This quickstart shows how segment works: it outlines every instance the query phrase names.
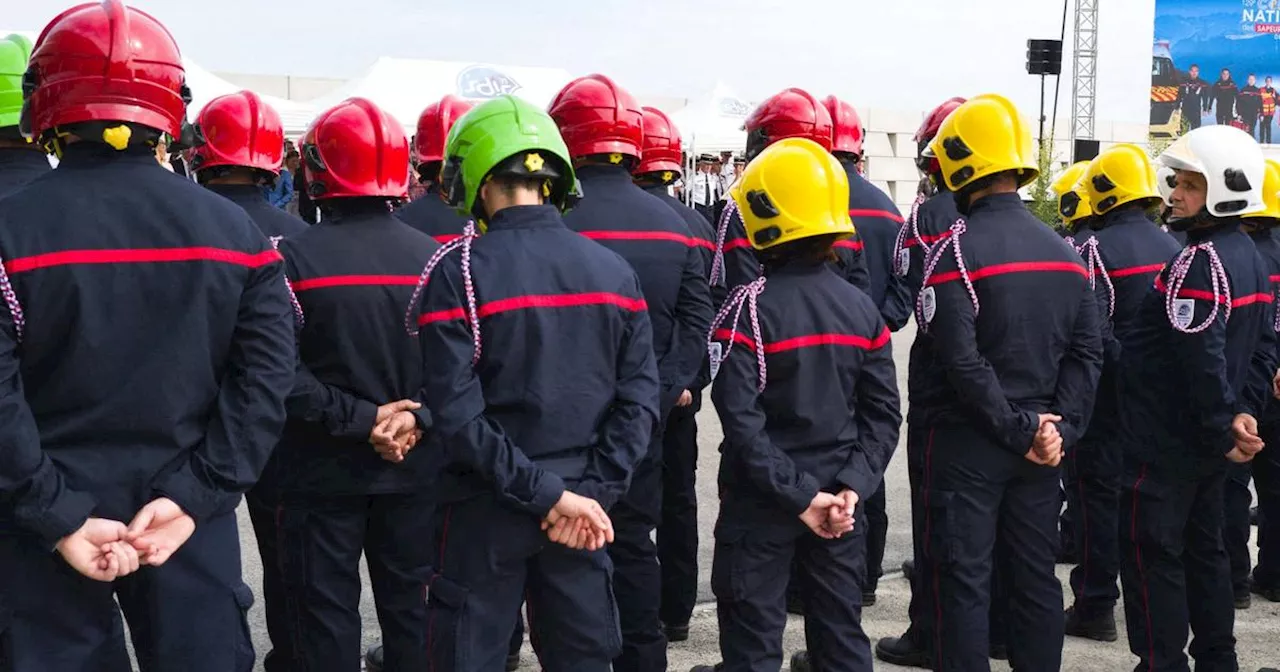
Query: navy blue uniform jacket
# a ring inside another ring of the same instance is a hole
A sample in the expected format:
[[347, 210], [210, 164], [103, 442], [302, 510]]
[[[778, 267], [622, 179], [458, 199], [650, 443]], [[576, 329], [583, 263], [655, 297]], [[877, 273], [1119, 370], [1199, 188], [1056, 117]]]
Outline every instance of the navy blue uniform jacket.
[[[797, 262], [769, 271], [758, 304], [761, 343], [757, 342], [747, 307], [741, 314], [733, 342], [718, 371], [711, 395], [724, 429], [720, 487], [759, 497], [794, 515], [802, 514], [819, 490], [833, 493], [848, 488], [864, 500], [874, 493], [897, 443], [901, 419], [890, 333], [872, 300], [831, 271], [828, 265]], [[722, 348], [728, 348], [731, 331], [722, 327], [715, 335]], [[758, 351], [763, 349], [765, 390], [759, 392], [760, 373]]]
[[430, 277], [419, 318], [421, 347], [426, 361], [425, 400], [444, 445], [438, 489], [445, 502], [483, 494], [494, 494], [503, 502], [543, 519], [566, 487], [609, 508], [626, 492], [632, 472], [647, 452], [658, 418], [658, 375], [654, 357], [649, 315], [635, 271], [620, 256], [569, 230], [553, 206], [520, 206], [499, 211], [473, 246], [470, 263], [480, 328], [481, 354], [476, 364], [460, 255], [450, 254]]
[[420, 197], [398, 209], [395, 214], [400, 219], [413, 228], [433, 238], [440, 244], [452, 241], [461, 235], [468, 220], [442, 200], [438, 184], [428, 183], [426, 192]]
[[664, 419], [685, 389], [693, 390], [706, 353], [706, 339], [713, 313], [708, 283], [704, 274], [705, 267], [698, 242], [678, 214], [660, 200], [636, 186], [623, 166], [585, 166], [578, 170], [584, 196], [581, 202], [563, 217], [567, 226], [613, 251], [629, 262], [639, 278], [648, 307], [652, 328], [652, 336], [661, 387], [661, 412]]
[[41, 152], [30, 149], [8, 149], [0, 148], [0, 198], [17, 190], [32, 181], [52, 171], [51, 167], [46, 156]]
[[208, 184], [206, 188], [232, 201], [244, 209], [268, 238], [289, 237], [307, 230], [308, 224], [299, 218], [271, 205], [260, 187], [256, 185], [220, 185]]
[[[1040, 413], [1056, 413], [1064, 418], [1058, 426], [1066, 447], [1072, 445], [1084, 432], [1095, 398], [1102, 361], [1100, 317], [1085, 266], [1077, 254], [1023, 206], [1017, 194], [997, 194], [974, 202], [963, 233], [938, 243], [945, 246], [932, 273], [926, 277], [920, 299], [923, 328], [932, 337], [928, 344], [938, 365], [921, 371], [921, 385], [912, 389], [913, 410], [927, 424], [963, 423], [983, 431], [996, 444], [1020, 456], [1031, 448]], [[950, 245], [957, 239], [978, 304], [976, 310]]]
[[78, 528], [89, 515], [129, 522], [140, 507], [157, 496], [168, 496], [197, 520], [235, 508], [241, 494], [255, 483], [285, 423], [285, 399], [293, 383], [295, 352], [291, 314], [280, 255], [240, 207], [159, 166], [148, 149], [119, 152], [97, 143], [81, 142], [69, 146], [58, 169], [0, 202], [0, 252], [20, 310], [0, 309], [0, 504], [0, 530], [14, 523], [51, 543]]
[[[1280, 403], [1274, 398], [1272, 381], [1280, 364], [1280, 334], [1276, 334], [1280, 325], [1275, 318], [1275, 311], [1280, 309], [1273, 299], [1271, 306], [1273, 320], [1268, 324], [1264, 324], [1259, 348], [1254, 358], [1254, 368], [1248, 385], [1250, 408], [1261, 415], [1255, 416], [1260, 420], [1272, 425], [1280, 423]], [[1277, 228], [1271, 227], [1255, 230], [1249, 234], [1263, 260], [1269, 276], [1271, 292], [1274, 298], [1280, 283], [1280, 241], [1276, 237]]]
[[383, 460], [368, 441], [379, 406], [406, 398], [421, 402], [423, 355], [418, 345], [404, 330], [405, 313], [423, 268], [439, 244], [400, 221], [388, 211], [381, 211], [331, 216], [279, 245], [301, 312], [296, 383], [288, 399], [289, 420], [276, 453], [281, 490], [336, 494], [374, 494], [420, 490], [425, 486], [429, 451], [437, 449], [425, 439], [398, 465]]
[[[901, 248], [897, 250], [896, 271], [901, 275], [905, 270], [904, 283], [908, 291], [913, 312], [923, 283], [924, 263], [929, 249], [949, 234], [949, 228], [960, 218], [953, 192], [940, 191], [913, 209], [913, 216], [904, 223], [905, 228], [900, 234]], [[924, 330], [918, 330], [910, 348], [908, 364], [908, 418], [916, 418], [915, 407], [918, 401], [918, 391], [932, 380], [927, 373], [938, 364], [931, 345], [932, 337]]]
[[858, 173], [854, 163], [844, 162], [849, 184], [849, 213], [857, 231], [857, 240], [837, 241], [836, 248], [849, 247], [859, 251], [867, 270], [869, 294], [891, 331], [897, 331], [907, 323], [911, 313], [910, 294], [903, 278], [894, 272], [894, 242], [904, 220], [896, 206], [886, 194]]
[[[1154, 291], [1153, 282], [1167, 261], [1179, 252], [1179, 244], [1146, 217], [1141, 209], [1120, 209], [1108, 213], [1096, 221], [1098, 227], [1093, 236], [1098, 257], [1093, 265], [1095, 296], [1101, 319], [1104, 353], [1104, 364], [1093, 418], [1087, 434], [1103, 441], [1116, 437], [1118, 420], [1117, 375], [1126, 343], [1139, 331], [1140, 307], [1147, 295]], [[1092, 255], [1087, 248], [1084, 254]]]
[[[1154, 290], [1142, 302], [1136, 331], [1125, 341], [1120, 394], [1122, 424], [1130, 459], [1140, 463], [1158, 463], [1172, 473], [1198, 473], [1202, 464], [1226, 465], [1224, 455], [1235, 446], [1229, 425], [1236, 413], [1257, 413], [1245, 396], [1247, 378], [1265, 326], [1270, 326], [1272, 294], [1268, 270], [1252, 240], [1240, 230], [1240, 219], [1231, 217], [1212, 226], [1187, 232], [1188, 245], [1213, 245], [1229, 284], [1231, 294], [1214, 296], [1209, 255], [1205, 249], [1198, 251], [1176, 296], [1168, 297], [1172, 261], [1157, 277]], [[1198, 327], [1210, 314], [1216, 302], [1219, 308], [1207, 329], [1191, 334], [1174, 329], [1174, 321], [1186, 328]], [[1167, 298], [1175, 315], [1171, 321]], [[1226, 306], [1231, 306], [1229, 321]]]

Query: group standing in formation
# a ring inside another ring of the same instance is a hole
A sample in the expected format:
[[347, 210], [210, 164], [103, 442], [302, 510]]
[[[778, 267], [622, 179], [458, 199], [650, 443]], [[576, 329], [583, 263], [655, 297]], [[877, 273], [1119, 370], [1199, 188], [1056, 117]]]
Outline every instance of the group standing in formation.
[[[154, 17], [107, 0], [60, 13], [33, 44], [15, 35], [0, 42], [0, 570], [0, 671], [130, 670], [124, 623], [143, 671], [248, 672], [255, 664], [235, 511], [244, 496], [262, 560], [268, 672], [356, 671], [361, 666], [360, 558], [367, 562], [383, 644], [363, 655], [370, 670], [492, 672], [517, 668], [525, 630], [544, 669], [666, 671], [668, 643], [687, 639], [697, 589], [696, 415], [707, 387], [723, 427], [712, 574], [723, 660], [695, 670], [778, 671], [788, 610], [805, 615], [806, 650], [791, 657], [791, 670], [870, 671], [874, 659], [938, 670], [988, 670], [991, 657], [1032, 672], [1060, 669], [1065, 635], [1115, 642], [1118, 601], [1139, 671], [1189, 670], [1186, 643], [1198, 669], [1237, 670], [1233, 611], [1252, 594], [1280, 600], [1280, 452], [1280, 388], [1275, 283], [1280, 282], [1280, 169], [1246, 133], [1223, 125], [1192, 130], [1152, 162], [1140, 148], [1121, 144], [1054, 181], [1067, 241], [1028, 213], [1017, 191], [1039, 177], [1032, 134], [1016, 107], [998, 94], [948, 100], [928, 115], [916, 136], [919, 168], [930, 182], [906, 218], [860, 174], [864, 128], [849, 103], [790, 87], [760, 104], [747, 120], [746, 165], [719, 211], [689, 209], [670, 195], [684, 164], [679, 133], [668, 118], [601, 74], [574, 79], [544, 111], [510, 95], [474, 105], [448, 96], [423, 111], [412, 148], [399, 124], [371, 101], [352, 97], [318, 116], [299, 143], [302, 180], [324, 218], [312, 226], [266, 202], [284, 159], [280, 116], [250, 91], [215, 98], [187, 122], [189, 94], [176, 42]], [[905, 418], [914, 546], [909, 630], [872, 645], [861, 626], [862, 608], [874, 603], [888, 525], [883, 481], [903, 420], [890, 336], [914, 317]], [[1064, 491], [1080, 553], [1068, 609], [1054, 572]], [[1249, 573], [1249, 478], [1261, 500], [1260, 564]], [[158, 166], [157, 145], [182, 147], [195, 183]], [[426, 194], [407, 206], [411, 155]]]

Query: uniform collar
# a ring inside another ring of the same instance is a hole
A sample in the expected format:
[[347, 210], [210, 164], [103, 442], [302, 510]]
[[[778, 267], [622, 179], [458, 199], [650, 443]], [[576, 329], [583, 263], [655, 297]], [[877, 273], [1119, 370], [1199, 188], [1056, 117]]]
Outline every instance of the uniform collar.
[[768, 269], [766, 275], [770, 277], [803, 276], [817, 275], [827, 270], [828, 266], [826, 263], [814, 263], [810, 261], [792, 261], [783, 265], [774, 267]]
[[1238, 217], [1218, 218], [1213, 225], [1187, 230], [1186, 237], [1188, 243], [1198, 243], [1203, 242], [1210, 238], [1215, 238], [1227, 233], [1235, 232], [1240, 230], [1241, 221]]
[[582, 166], [576, 170], [577, 177], [581, 180], [608, 180], [625, 181], [631, 184], [632, 178], [630, 172], [624, 167], [620, 165], [610, 165], [591, 164]]
[[506, 208], [494, 214], [487, 225], [487, 231], [492, 232], [498, 230], [552, 228], [563, 228], [564, 224], [556, 207], [552, 205], [526, 205]]
[[211, 191], [238, 203], [253, 204], [266, 203], [266, 196], [262, 188], [257, 185], [231, 184], [209, 184], [205, 187]]
[[1125, 209], [1109, 213], [1103, 217], [1103, 227], [1110, 227], [1114, 226], [1140, 223], [1152, 224], [1143, 211], [1139, 209], [1133, 209], [1125, 208]]
[[38, 150], [13, 148], [0, 148], [0, 165], [7, 166], [17, 166], [29, 169], [40, 170], [51, 170], [47, 156]]
[[1025, 209], [1019, 194], [1015, 192], [988, 195], [972, 203], [970, 207], [970, 216], [983, 212], [1005, 212], [1017, 209]]
[[100, 167], [106, 165], [118, 165], [123, 164], [154, 167], [163, 170], [156, 158], [153, 150], [144, 146], [131, 146], [123, 150], [116, 150], [103, 143], [88, 141], [79, 141], [69, 145], [64, 149], [59, 161], [59, 169], [67, 168], [72, 169]]

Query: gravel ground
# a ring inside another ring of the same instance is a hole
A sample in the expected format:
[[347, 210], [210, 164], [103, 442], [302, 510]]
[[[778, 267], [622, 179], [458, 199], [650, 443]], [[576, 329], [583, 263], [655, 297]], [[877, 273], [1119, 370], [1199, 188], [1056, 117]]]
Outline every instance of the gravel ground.
[[[719, 660], [715, 615], [708, 583], [711, 561], [711, 541], [717, 503], [714, 479], [718, 458], [716, 447], [723, 436], [708, 399], [700, 418], [700, 450], [699, 517], [703, 543], [701, 547], [700, 605], [693, 620], [690, 641], [670, 646], [669, 669], [683, 671], [696, 664], [709, 664]], [[890, 524], [884, 568], [889, 571], [879, 584], [878, 603], [864, 612], [864, 627], [871, 639], [902, 634], [906, 627], [910, 589], [897, 569], [911, 551], [908, 484], [904, 450], [901, 445], [886, 475]], [[1235, 628], [1242, 671], [1251, 672], [1264, 665], [1280, 665], [1280, 606], [1255, 597], [1254, 607], [1238, 613]], [[1107, 644], [1067, 638], [1062, 670], [1086, 672], [1129, 670], [1136, 664], [1123, 636], [1118, 642]], [[246, 581], [257, 592], [260, 584], [261, 568], [252, 531], [242, 506], [241, 531]], [[901, 390], [905, 397], [907, 348], [914, 336], [913, 325], [893, 337]], [[366, 580], [362, 609], [365, 616], [364, 638], [367, 645], [379, 639], [371, 594]], [[260, 658], [269, 648], [260, 605], [251, 610], [251, 624]], [[803, 649], [802, 619], [792, 617], [786, 630], [785, 647], [788, 652]], [[538, 669], [526, 644], [524, 670]], [[1058, 566], [1066, 594], [1067, 566]], [[907, 669], [877, 662], [876, 669], [890, 670]], [[993, 661], [992, 670], [1009, 670], [1003, 662]]]

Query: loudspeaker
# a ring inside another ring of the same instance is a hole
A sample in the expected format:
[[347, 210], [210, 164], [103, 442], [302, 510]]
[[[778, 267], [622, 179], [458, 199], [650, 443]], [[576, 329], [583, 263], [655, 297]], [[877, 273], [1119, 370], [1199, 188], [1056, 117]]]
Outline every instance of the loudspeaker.
[[1026, 67], [1028, 74], [1037, 75], [1057, 75], [1061, 74], [1062, 50], [1062, 42], [1058, 40], [1040, 40], [1032, 39], [1027, 41], [1027, 60]]
[[1080, 139], [1075, 139], [1073, 149], [1073, 164], [1082, 161], [1089, 161], [1097, 157], [1100, 151], [1100, 144], [1098, 140]]

